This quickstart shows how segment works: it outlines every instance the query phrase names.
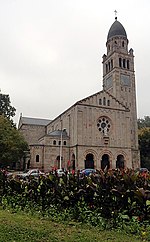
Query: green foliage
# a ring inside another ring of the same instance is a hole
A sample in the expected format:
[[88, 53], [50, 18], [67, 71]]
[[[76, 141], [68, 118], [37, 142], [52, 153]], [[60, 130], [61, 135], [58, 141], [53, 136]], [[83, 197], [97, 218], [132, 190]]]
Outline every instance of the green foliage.
[[112, 170], [105, 172], [99, 171], [98, 175], [93, 175], [79, 179], [79, 175], [65, 175], [61, 178], [51, 173], [46, 176], [42, 176], [38, 179], [30, 178], [27, 182], [14, 177], [7, 178], [3, 171], [0, 172], [1, 204], [3, 208], [14, 212], [23, 211], [26, 213], [38, 216], [39, 218], [48, 219], [54, 222], [74, 224], [76, 223], [85, 224], [96, 227], [101, 231], [111, 230], [115, 229], [119, 232], [123, 231], [128, 234], [138, 235], [142, 240], [146, 235], [146, 239], [150, 237], [149, 225], [150, 217], [150, 176], [145, 177], [139, 173], [132, 170]]
[[139, 129], [147, 127], [150, 127], [150, 116], [145, 116], [143, 120], [142, 118], [138, 119], [138, 127]]
[[5, 167], [9, 166], [12, 167], [23, 157], [24, 153], [24, 151], [28, 149], [28, 146], [23, 137], [16, 128], [13, 127], [11, 121], [6, 118], [2, 115], [0, 115], [0, 166], [4, 166]]
[[63, 220], [73, 220], [84, 223], [88, 223], [92, 225], [98, 225], [104, 228], [112, 228], [116, 227], [125, 221], [134, 219], [135, 217], [137, 222], [149, 221], [150, 217], [150, 176], [144, 177], [140, 174], [132, 170], [123, 171], [118, 170], [105, 172], [100, 171], [98, 175], [94, 176], [79, 178], [79, 176], [71, 175], [69, 176], [65, 175], [61, 178], [51, 173], [47, 176], [41, 177], [37, 180], [32, 178], [27, 181], [23, 181], [13, 178], [5, 180], [3, 176], [1, 177], [2, 181], [1, 183], [4, 187], [1, 199], [4, 208], [8, 207], [17, 210], [37, 211], [44, 216], [53, 217], [53, 219], [63, 218]]
[[[31, 215], [20, 212], [16, 213], [12, 213], [9, 211], [0, 209], [0, 241], [6, 242], [11, 241], [22, 242], [26, 241], [31, 242], [43, 242], [45, 241], [50, 242], [54, 242], [58, 241], [63, 242], [63, 241], [68, 242], [92, 242], [90, 241], [99, 242], [113, 241], [118, 242], [126, 242], [132, 239], [132, 242], [136, 242], [141, 241], [140, 234], [130, 234], [130, 226], [125, 227], [126, 230], [121, 229], [113, 230], [100, 230], [99, 227], [91, 227], [88, 223], [88, 225], [77, 223], [73, 221], [66, 223], [65, 221], [61, 222], [51, 221], [51, 219], [45, 218], [35, 215]], [[146, 239], [149, 238], [149, 231], [144, 229], [144, 233], [146, 230]], [[133, 226], [133, 223], [130, 225]]]
[[16, 109], [15, 108], [11, 106], [11, 103], [9, 95], [4, 94], [0, 93], [0, 115], [5, 115], [3, 116], [9, 119], [9, 120], [13, 117], [15, 116], [15, 113]]
[[144, 167], [148, 168], [150, 171], [150, 127], [145, 127], [147, 128], [141, 128], [139, 131], [139, 146], [140, 152], [141, 162], [141, 166]]

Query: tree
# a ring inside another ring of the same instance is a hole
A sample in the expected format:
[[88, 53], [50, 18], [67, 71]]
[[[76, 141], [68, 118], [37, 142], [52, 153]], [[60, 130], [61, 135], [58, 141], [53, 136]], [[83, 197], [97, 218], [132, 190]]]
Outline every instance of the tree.
[[139, 142], [140, 155], [141, 161], [141, 167], [145, 167], [149, 169], [150, 171], [150, 127], [147, 127], [139, 129], [139, 136], [138, 134]]
[[11, 120], [11, 118], [15, 116], [15, 112], [16, 110], [15, 108], [11, 106], [11, 103], [9, 95], [4, 94], [0, 93], [0, 115], [4, 115], [4, 117], [9, 118], [7, 119]]
[[15, 167], [17, 162], [19, 162], [24, 155], [24, 152], [28, 150], [28, 145], [21, 134], [20, 133], [14, 126], [13, 128], [11, 121], [7, 118], [3, 116], [5, 115], [0, 115], [0, 165], [1, 167], [5, 167], [9, 166], [12, 168], [14, 168]]
[[146, 127], [150, 127], [150, 116], [145, 116], [144, 119], [140, 118], [139, 120], [138, 118], [138, 128], [140, 129]]

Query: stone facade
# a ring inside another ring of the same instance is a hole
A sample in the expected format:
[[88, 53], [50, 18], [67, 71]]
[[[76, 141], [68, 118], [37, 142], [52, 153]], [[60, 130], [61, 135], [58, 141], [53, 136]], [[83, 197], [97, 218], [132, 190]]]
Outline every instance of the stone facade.
[[137, 125], [136, 100], [135, 78], [134, 69], [134, 57], [132, 48], [128, 52], [128, 41], [125, 29], [120, 22], [116, 19], [109, 30], [106, 45], [108, 54], [103, 56], [103, 90], [96, 93], [76, 103], [63, 113], [47, 124], [43, 127], [38, 127], [37, 132], [33, 127], [20, 128], [30, 144], [30, 153], [31, 157], [30, 166], [39, 168], [47, 171], [55, 167], [62, 167], [71, 169], [94, 168], [100, 169], [111, 168], [134, 168], [139, 167], [139, 159]]

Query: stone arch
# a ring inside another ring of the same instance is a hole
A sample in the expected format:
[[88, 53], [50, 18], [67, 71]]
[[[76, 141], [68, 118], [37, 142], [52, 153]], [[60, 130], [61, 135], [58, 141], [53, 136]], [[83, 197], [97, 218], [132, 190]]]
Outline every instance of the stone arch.
[[116, 168], [119, 168], [118, 165], [121, 167], [121, 162], [123, 166], [123, 168], [126, 168], [126, 166], [127, 154], [123, 151], [121, 150], [117, 152], [115, 156], [116, 166]]
[[110, 167], [110, 158], [108, 154], [104, 154], [102, 157], [101, 162], [101, 168], [102, 170], [107, 169], [111, 168]]
[[85, 163], [85, 169], [89, 168], [94, 169], [94, 155], [92, 153], [88, 153], [86, 156]]
[[[88, 166], [87, 162], [88, 164], [88, 159], [91, 160], [91, 167], [88, 168], [93, 168], [93, 169], [97, 167], [97, 161], [96, 163], [97, 158], [97, 154], [94, 150], [90, 149], [89, 149], [85, 151], [84, 156], [84, 166], [86, 169], [86, 166]], [[90, 155], [91, 153], [91, 157]], [[93, 159], [93, 163], [92, 161]]]
[[111, 152], [107, 150], [103, 151], [100, 155], [100, 160], [99, 158], [100, 162], [100, 166], [103, 171], [105, 168], [110, 169], [108, 168], [112, 168], [112, 163], [113, 157]]
[[116, 161], [116, 168], [120, 168], [119, 169], [121, 168], [124, 169], [124, 156], [122, 155], [118, 155]]

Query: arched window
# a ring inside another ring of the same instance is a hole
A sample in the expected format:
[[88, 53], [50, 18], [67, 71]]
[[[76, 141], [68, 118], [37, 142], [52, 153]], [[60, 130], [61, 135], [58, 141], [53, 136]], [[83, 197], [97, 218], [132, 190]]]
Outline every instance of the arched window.
[[86, 155], [85, 165], [85, 169], [89, 169], [87, 168], [91, 169], [94, 169], [94, 155], [90, 153]]
[[117, 157], [116, 164], [116, 168], [120, 168], [118, 169], [123, 168], [124, 170], [124, 156], [122, 155], [118, 155]]
[[107, 100], [107, 106], [110, 106], [110, 100]]
[[99, 105], [102, 105], [102, 99], [99, 99]]
[[101, 168], [102, 170], [107, 169], [107, 171], [110, 167], [110, 165], [109, 156], [106, 154], [105, 153], [102, 157], [101, 164]]
[[122, 58], [119, 58], [119, 67], [122, 67]]
[[124, 40], [122, 43], [122, 47], [124, 47]]
[[127, 69], [129, 69], [129, 60], [127, 60]]
[[66, 145], [66, 141], [64, 141], [64, 145]]
[[106, 74], [108, 71], [108, 65], [106, 63]]
[[56, 145], [56, 140], [54, 140], [53, 143], [53, 145]]
[[126, 61], [127, 60], [123, 59], [123, 68], [126, 68]]
[[113, 69], [113, 59], [111, 59], [111, 69]]
[[106, 98], [104, 96], [103, 101], [103, 105], [106, 105]]
[[39, 155], [36, 155], [36, 162], [39, 162]]

